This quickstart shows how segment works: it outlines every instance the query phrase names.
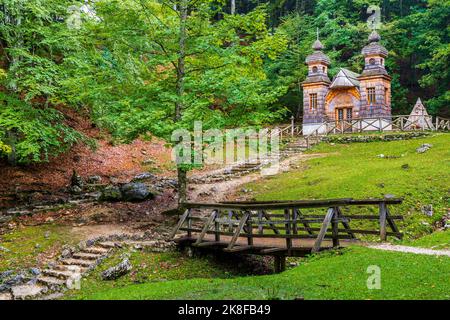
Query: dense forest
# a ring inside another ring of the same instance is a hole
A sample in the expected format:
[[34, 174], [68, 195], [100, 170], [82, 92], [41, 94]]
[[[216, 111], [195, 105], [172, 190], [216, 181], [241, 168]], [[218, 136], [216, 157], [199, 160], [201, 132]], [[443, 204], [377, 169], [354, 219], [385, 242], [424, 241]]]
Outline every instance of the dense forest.
[[79, 142], [90, 143], [89, 139], [72, 127], [65, 113], [69, 109], [90, 120], [95, 125], [109, 132], [117, 142], [126, 142], [143, 135], [154, 135], [168, 139], [174, 127], [191, 127], [194, 120], [203, 120], [204, 128], [213, 127], [254, 126], [287, 120], [291, 115], [301, 116], [302, 102], [299, 84], [306, 75], [305, 57], [312, 52], [311, 46], [318, 32], [332, 63], [329, 76], [334, 76], [341, 66], [360, 72], [363, 66], [361, 51], [370, 32], [367, 21], [373, 13], [369, 7], [374, 4], [381, 8], [380, 42], [390, 51], [386, 64], [393, 79], [392, 86], [393, 114], [408, 114], [417, 98], [421, 96], [430, 114], [450, 117], [449, 105], [450, 97], [449, 42], [450, 0], [248, 0], [107, 0], [85, 1], [59, 0], [0, 0], [0, 156], [14, 164], [23, 164], [45, 161]]

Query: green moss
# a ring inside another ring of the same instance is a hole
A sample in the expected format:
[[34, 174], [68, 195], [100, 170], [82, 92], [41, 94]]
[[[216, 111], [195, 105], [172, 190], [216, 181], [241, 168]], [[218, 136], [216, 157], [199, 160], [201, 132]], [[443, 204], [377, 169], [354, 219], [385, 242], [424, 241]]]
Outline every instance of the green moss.
[[1, 236], [0, 239], [0, 246], [5, 249], [0, 250], [0, 271], [21, 269], [40, 265], [40, 261], [41, 255], [46, 253], [50, 255], [53, 253], [59, 253], [62, 245], [67, 244], [76, 243], [78, 239], [72, 236], [69, 227], [59, 226], [51, 224], [36, 226], [20, 227], [12, 232]]

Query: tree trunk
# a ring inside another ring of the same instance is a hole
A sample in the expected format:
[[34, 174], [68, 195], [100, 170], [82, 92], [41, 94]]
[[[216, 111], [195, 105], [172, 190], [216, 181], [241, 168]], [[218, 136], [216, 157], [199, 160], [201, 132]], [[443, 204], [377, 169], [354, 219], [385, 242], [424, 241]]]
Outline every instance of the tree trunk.
[[231, 8], [230, 12], [232, 16], [233, 15], [236, 13], [236, 0], [231, 0]]
[[176, 85], [177, 97], [177, 101], [175, 107], [175, 121], [179, 121], [181, 119], [181, 115], [183, 107], [183, 99], [185, 84], [185, 66], [186, 44], [186, 24], [188, 8], [188, 0], [180, 0], [179, 4], [180, 16], [179, 39], [178, 65], [177, 68], [177, 80]]
[[180, 167], [177, 168], [178, 182], [178, 207], [182, 209], [183, 203], [187, 202], [187, 172], [184, 168]]
[[[183, 107], [183, 99], [185, 88], [185, 67], [186, 45], [187, 32], [186, 31], [186, 26], [188, 11], [188, 0], [180, 0], [178, 6], [180, 13], [179, 42], [178, 62], [177, 71], [177, 81], [176, 86], [177, 96], [177, 100], [175, 108], [175, 121], [179, 121], [181, 119]], [[178, 207], [181, 208], [183, 203], [185, 203], [187, 199], [187, 173], [186, 169], [177, 164], [178, 186]]]
[[8, 163], [13, 166], [17, 166], [16, 149], [17, 136], [13, 128], [13, 130], [7, 130], [7, 140], [6, 138], [7, 144], [11, 147], [11, 151], [7, 156]]

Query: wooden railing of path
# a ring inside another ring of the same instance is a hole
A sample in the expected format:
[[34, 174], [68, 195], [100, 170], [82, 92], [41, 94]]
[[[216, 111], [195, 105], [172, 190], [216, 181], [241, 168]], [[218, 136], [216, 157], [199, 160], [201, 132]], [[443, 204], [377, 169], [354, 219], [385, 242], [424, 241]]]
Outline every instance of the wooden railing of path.
[[[197, 203], [184, 203], [186, 210], [179, 220], [170, 237], [180, 244], [187, 244], [199, 248], [218, 249], [231, 253], [270, 255], [275, 256], [275, 270], [280, 271], [285, 268], [285, 256], [302, 256], [327, 249], [342, 247], [357, 241], [356, 235], [378, 235], [383, 242], [390, 236], [403, 238], [394, 220], [404, 219], [400, 216], [391, 214], [388, 206], [402, 203], [402, 199], [395, 199], [391, 198], [358, 200], [348, 199], [289, 201], [249, 202]], [[374, 215], [349, 214], [350, 207], [362, 208], [375, 206], [378, 214]], [[374, 228], [370, 229], [351, 228], [351, 221], [364, 221], [375, 222]], [[177, 232], [186, 232], [183, 236], [176, 237]], [[311, 210], [315, 212], [306, 212]]]
[[[433, 120], [433, 116], [425, 116], [412, 118], [408, 115], [395, 115], [397, 116], [371, 117], [347, 119], [326, 121], [318, 128], [304, 137], [307, 141], [313, 137], [331, 134], [366, 133], [373, 131], [377, 132], [392, 131], [402, 132], [415, 131], [450, 131], [450, 119], [437, 117]], [[284, 126], [279, 130], [281, 139], [298, 136], [303, 136], [303, 132], [301, 123], [296, 123], [292, 117], [291, 122], [288, 126]]]

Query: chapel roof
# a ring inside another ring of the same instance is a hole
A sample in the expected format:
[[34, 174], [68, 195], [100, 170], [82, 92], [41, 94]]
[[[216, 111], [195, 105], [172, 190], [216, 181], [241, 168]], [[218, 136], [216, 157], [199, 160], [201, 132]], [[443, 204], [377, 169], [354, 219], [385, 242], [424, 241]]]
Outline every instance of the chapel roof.
[[355, 87], [359, 87], [360, 83], [358, 79], [359, 75], [359, 74], [356, 73], [344, 68], [341, 68], [337, 75], [333, 78], [332, 84], [330, 85], [330, 89], [345, 88]]
[[380, 55], [385, 57], [389, 54], [388, 53], [387, 49], [382, 46], [379, 42], [381, 38], [377, 31], [373, 30], [371, 34], [370, 34], [368, 38], [369, 44], [365, 46], [362, 50], [362, 54], [365, 56], [372, 55]]
[[305, 61], [308, 64], [316, 62], [321, 62], [327, 64], [325, 65], [329, 65], [331, 62], [328, 56], [321, 51], [324, 47], [320, 40], [318, 39], [313, 43], [312, 47], [315, 51], [310, 55], [308, 55]]

